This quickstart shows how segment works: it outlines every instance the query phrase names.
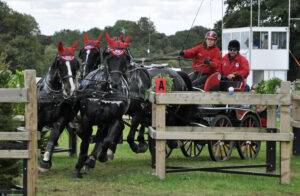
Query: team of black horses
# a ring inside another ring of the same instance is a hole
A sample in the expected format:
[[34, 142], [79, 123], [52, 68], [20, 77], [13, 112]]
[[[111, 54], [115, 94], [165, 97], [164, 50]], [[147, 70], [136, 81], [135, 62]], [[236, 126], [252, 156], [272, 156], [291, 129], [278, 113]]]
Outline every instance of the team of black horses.
[[[147, 93], [151, 87], [151, 79], [161, 74], [166, 75], [173, 79], [172, 90], [181, 91], [192, 90], [191, 83], [186, 73], [182, 72], [177, 72], [165, 67], [161, 68], [157, 67], [147, 68], [135, 63], [129, 49], [131, 38], [127, 36], [113, 37], [112, 39], [107, 32], [105, 35], [107, 46], [100, 48], [102, 36], [99, 36], [97, 40], [90, 40], [87, 34], [84, 35], [84, 47], [80, 50], [78, 58], [75, 57], [76, 43], [69, 47], [64, 47], [62, 43], [58, 43], [58, 52], [51, 67], [45, 77], [38, 82], [38, 128], [40, 132], [44, 126], [51, 127], [50, 139], [49, 137], [46, 149], [40, 162], [40, 168], [44, 170], [50, 169], [52, 165], [52, 157], [54, 148], [63, 130], [72, 124], [81, 140], [80, 151], [75, 169], [75, 175], [80, 178], [82, 175], [81, 171], [84, 167], [88, 169], [94, 167], [97, 160], [104, 162], [113, 158], [117, 145], [123, 136], [124, 122], [122, 118], [124, 114], [131, 116], [131, 125], [127, 140], [132, 151], [136, 153], [140, 153], [144, 152], [148, 149], [148, 145], [153, 158], [154, 156], [154, 142], [150, 139], [148, 144], [144, 139], [145, 128], [151, 124], [151, 105], [147, 97]], [[193, 108], [190, 106], [169, 106], [167, 109], [167, 124], [172, 125], [179, 125], [184, 123], [180, 116], [189, 116]], [[97, 126], [97, 132], [93, 139], [95, 146], [90, 155], [87, 154], [93, 131], [93, 126]], [[138, 128], [138, 131], [137, 144], [134, 139]]]

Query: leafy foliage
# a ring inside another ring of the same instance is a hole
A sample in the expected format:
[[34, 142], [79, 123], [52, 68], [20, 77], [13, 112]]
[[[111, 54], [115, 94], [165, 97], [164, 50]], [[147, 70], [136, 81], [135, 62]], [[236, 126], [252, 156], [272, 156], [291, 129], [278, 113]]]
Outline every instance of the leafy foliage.
[[275, 94], [277, 89], [278, 88], [279, 88], [281, 83], [281, 79], [277, 78], [273, 78], [271, 79], [266, 81], [264, 80], [260, 82], [257, 86], [255, 90], [255, 93], [260, 94]]
[[[19, 176], [20, 172], [20, 170], [19, 165], [17, 160], [11, 160], [13, 159], [8, 160], [0, 159], [0, 189], [8, 189], [12, 187], [16, 182], [14, 181], [15, 177]], [[0, 106], [0, 131], [14, 131], [17, 126], [17, 122], [12, 119], [14, 114], [13, 105], [9, 103], [1, 103]], [[6, 88], [10, 87], [10, 81], [12, 77], [12, 72], [8, 69], [8, 65], [4, 63], [5, 56], [1, 52], [0, 54], [0, 88]], [[2, 141], [0, 141], [0, 149], [6, 146], [8, 142]]]

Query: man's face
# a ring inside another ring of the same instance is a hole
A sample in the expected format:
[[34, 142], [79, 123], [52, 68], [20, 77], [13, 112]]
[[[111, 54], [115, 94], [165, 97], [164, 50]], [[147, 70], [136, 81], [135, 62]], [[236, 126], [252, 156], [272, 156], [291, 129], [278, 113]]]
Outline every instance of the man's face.
[[238, 50], [235, 48], [229, 48], [229, 55], [231, 58], [235, 58], [237, 55], [238, 54]]
[[215, 45], [215, 39], [208, 38], [207, 37], [206, 42], [207, 47], [211, 47]]

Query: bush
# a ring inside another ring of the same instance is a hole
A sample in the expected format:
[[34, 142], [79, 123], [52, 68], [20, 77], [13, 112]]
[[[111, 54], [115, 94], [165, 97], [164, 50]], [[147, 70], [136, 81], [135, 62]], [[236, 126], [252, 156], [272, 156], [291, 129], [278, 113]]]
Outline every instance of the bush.
[[[10, 189], [17, 183], [13, 180], [20, 175], [20, 165], [18, 164], [18, 160], [9, 160], [1, 159], [0, 162], [0, 189]], [[17, 122], [13, 120], [14, 113], [13, 104], [7, 103], [0, 103], [0, 131], [14, 131], [17, 126]], [[8, 70], [8, 66], [4, 62], [4, 56], [0, 54], [0, 88], [6, 88], [10, 87], [10, 83], [11, 81], [12, 75], [11, 71]], [[7, 146], [8, 142], [6, 141], [0, 141], [0, 149], [2, 149]]]

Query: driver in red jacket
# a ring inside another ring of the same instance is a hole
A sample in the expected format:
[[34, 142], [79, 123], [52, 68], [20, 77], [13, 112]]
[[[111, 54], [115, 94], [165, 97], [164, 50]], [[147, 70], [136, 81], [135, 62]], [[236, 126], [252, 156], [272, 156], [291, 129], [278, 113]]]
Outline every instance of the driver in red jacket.
[[[239, 41], [235, 40], [231, 40], [228, 45], [228, 54], [225, 55], [222, 59], [222, 64], [219, 71], [220, 72], [222, 76], [221, 85], [221, 90], [226, 91], [227, 91], [227, 87], [231, 86], [229, 85], [234, 85], [234, 83], [239, 84], [238, 86], [241, 86], [241, 91], [244, 91], [246, 84], [246, 80], [249, 74], [249, 65], [248, 60], [239, 53], [240, 49], [240, 45]], [[237, 88], [237, 85], [232, 87]], [[223, 82], [223, 86], [222, 85]]]
[[205, 41], [203, 44], [199, 44], [194, 47], [193, 48], [184, 50], [179, 53], [180, 56], [186, 58], [193, 58], [192, 67], [194, 71], [191, 76], [192, 85], [195, 87], [202, 88], [203, 90], [203, 87], [207, 78], [212, 74], [218, 71], [220, 66], [221, 66], [221, 60], [222, 58], [221, 53], [219, 49], [216, 45], [217, 38], [217, 34], [213, 31], [208, 31], [205, 36]]

